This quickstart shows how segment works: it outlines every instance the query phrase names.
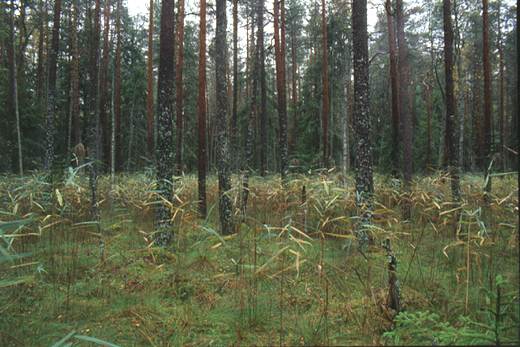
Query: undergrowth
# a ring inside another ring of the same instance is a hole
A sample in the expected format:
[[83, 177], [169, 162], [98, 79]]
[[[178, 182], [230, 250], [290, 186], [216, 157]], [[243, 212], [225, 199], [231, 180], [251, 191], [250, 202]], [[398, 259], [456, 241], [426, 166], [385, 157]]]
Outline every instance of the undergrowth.
[[[84, 174], [70, 171], [62, 182], [50, 186], [39, 174], [22, 178], [0, 177], [0, 346], [81, 345], [110, 343], [121, 346], [278, 345], [461, 344], [518, 343], [518, 199], [516, 177], [494, 178], [491, 202], [484, 200], [483, 178], [466, 174], [462, 181], [463, 199], [461, 206], [449, 201], [449, 181], [441, 174], [415, 179], [411, 195], [412, 220], [402, 220], [400, 203], [406, 196], [398, 181], [378, 175], [375, 182], [374, 226], [370, 229], [373, 242], [364, 257], [358, 252], [353, 231], [357, 221], [352, 177], [342, 177], [333, 173], [294, 176], [284, 188], [278, 178], [251, 178], [250, 200], [244, 222], [237, 207], [235, 234], [224, 237], [218, 234], [217, 184], [213, 177], [208, 182], [209, 215], [204, 221], [197, 214], [196, 176], [187, 176], [176, 179], [172, 215], [175, 237], [171, 247], [164, 250], [153, 245], [153, 209], [156, 199], [153, 179], [147, 174], [120, 175], [113, 184], [108, 177], [100, 177], [101, 234], [90, 219], [88, 185]], [[397, 276], [400, 281], [403, 311], [398, 314], [388, 307], [387, 253], [380, 244], [389, 239], [398, 262]], [[105, 240], [105, 257], [100, 257], [99, 238]], [[238, 206], [238, 188], [229, 192]], [[238, 187], [239, 177], [235, 177], [233, 186]]]

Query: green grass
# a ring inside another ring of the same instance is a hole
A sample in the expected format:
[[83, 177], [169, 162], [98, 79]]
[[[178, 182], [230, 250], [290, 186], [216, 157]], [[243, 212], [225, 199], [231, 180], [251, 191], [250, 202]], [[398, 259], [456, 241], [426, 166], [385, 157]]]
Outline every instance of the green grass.
[[[8, 232], [16, 235], [39, 234], [14, 238], [9, 255], [31, 253], [26, 258], [1, 261], [0, 281], [31, 276], [29, 281], [0, 288], [0, 346], [49, 346], [72, 332], [123, 346], [276, 345], [362, 345], [387, 343], [430, 344], [434, 341], [479, 342], [482, 336], [492, 338], [493, 316], [488, 310], [496, 308], [497, 274], [507, 282], [500, 285], [504, 300], [512, 303], [502, 308], [500, 341], [518, 342], [518, 230], [516, 181], [508, 178], [494, 180], [494, 198], [489, 206], [482, 204], [481, 177], [467, 176], [464, 180], [463, 222], [452, 219], [461, 211], [450, 212], [448, 184], [438, 177], [418, 178], [413, 191], [413, 221], [401, 221], [399, 202], [402, 193], [391, 185], [386, 177], [377, 177], [374, 240], [366, 259], [359, 254], [351, 234], [356, 221], [352, 187], [340, 185], [334, 176], [297, 177], [284, 192], [275, 178], [254, 178], [247, 220], [229, 237], [219, 237], [216, 208], [205, 222], [196, 217], [196, 183], [192, 176], [178, 181], [174, 243], [170, 249], [159, 249], [150, 245], [153, 230], [151, 207], [153, 182], [144, 175], [120, 176], [109, 201], [107, 180], [101, 180], [100, 195], [105, 199], [102, 204], [102, 230], [106, 244], [105, 260], [99, 257], [99, 236], [88, 222], [88, 192], [83, 178], [76, 178], [77, 186], [57, 185], [63, 201], [59, 203], [57, 194], [46, 196], [34, 177], [21, 181], [7, 177], [0, 179], [0, 193], [11, 193], [0, 205], [2, 220], [33, 218], [33, 223]], [[405, 314], [398, 316], [386, 306], [388, 276], [386, 255], [379, 243], [389, 237], [397, 259]], [[216, 186], [213, 178], [209, 186], [210, 205], [215, 203]], [[301, 188], [305, 184], [308, 202], [301, 207]], [[76, 338], [69, 341], [77, 346], [94, 343]], [[461, 331], [473, 338], [457, 336]]]

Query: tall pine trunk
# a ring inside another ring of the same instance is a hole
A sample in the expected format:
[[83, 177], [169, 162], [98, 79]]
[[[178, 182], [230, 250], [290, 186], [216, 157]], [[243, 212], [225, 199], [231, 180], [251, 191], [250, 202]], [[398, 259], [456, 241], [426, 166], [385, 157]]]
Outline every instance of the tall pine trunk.
[[[286, 95], [285, 70], [285, 17], [284, 0], [274, 0], [274, 32], [275, 48], [276, 78], [277, 94], [279, 121], [279, 147], [280, 171], [282, 182], [285, 181], [287, 173], [287, 157], [288, 153], [287, 134], [287, 118]], [[280, 12], [281, 12], [281, 27], [280, 26]]]
[[154, 103], [154, 95], [153, 84], [154, 80], [153, 75], [153, 43], [154, 21], [154, 4], [153, 0], [150, 0], [149, 7], [149, 22], [148, 39], [147, 62], [147, 97], [146, 101], [147, 127], [147, 149], [149, 158], [152, 159], [154, 156], [154, 110], [153, 111]]
[[482, 10], [483, 32], [482, 38], [483, 42], [483, 65], [484, 87], [484, 114], [482, 127], [483, 141], [482, 145], [483, 145], [481, 162], [484, 169], [486, 169], [490, 158], [491, 146], [492, 106], [491, 75], [490, 51], [489, 42], [489, 21], [488, 0], [482, 0]]
[[[231, 129], [231, 149], [234, 156], [238, 157], [238, 93], [239, 89], [238, 80], [238, 0], [233, 0], [233, 8], [232, 12], [233, 18], [233, 95], [232, 106]], [[239, 160], [236, 160], [233, 169], [236, 169], [239, 162]]]
[[109, 36], [110, 30], [110, 0], [105, 0], [104, 7], [104, 17], [103, 40], [103, 50], [102, 61], [100, 67], [100, 85], [99, 90], [100, 104], [99, 115], [100, 113], [102, 150], [99, 154], [105, 165], [108, 169], [111, 167], [110, 152], [110, 140], [111, 128], [109, 118], [109, 102], [110, 98], [108, 70], [109, 66], [110, 40]]
[[197, 104], [198, 122], [198, 185], [199, 207], [199, 212], [202, 218], [205, 218], [207, 213], [206, 188], [206, 166], [207, 160], [206, 129], [206, 47], [206, 0], [200, 0], [200, 15], [199, 38], [199, 55], [198, 78], [199, 83], [198, 88], [198, 100]]
[[329, 118], [330, 102], [329, 93], [328, 58], [328, 51], [327, 22], [326, 15], [325, 0], [322, 0], [321, 22], [322, 30], [322, 81], [323, 85], [322, 102], [322, 120], [323, 162], [325, 169], [329, 166], [329, 127], [328, 128]]
[[161, 202], [157, 205], [155, 213], [155, 244], [159, 246], [166, 246], [170, 243], [172, 238], [171, 227], [171, 213], [168, 202], [171, 202], [173, 197], [173, 189], [172, 180], [174, 164], [173, 149], [173, 132], [174, 98], [175, 67], [173, 58], [175, 53], [174, 22], [174, 0], [162, 0], [160, 27], [160, 40], [159, 63], [157, 116], [158, 130], [157, 135], [156, 158], [156, 167], [157, 189]]
[[49, 53], [48, 68], [47, 114], [46, 115], [46, 142], [44, 162], [44, 170], [48, 171], [52, 168], [54, 160], [54, 146], [55, 124], [56, 100], [57, 63], [59, 47], [60, 21], [61, 11], [61, 0], [56, 0], [54, 6], [53, 26], [52, 35], [52, 41]]
[[112, 131], [114, 135], [113, 137], [112, 150], [112, 161], [116, 161], [111, 164], [115, 171], [120, 171], [122, 168], [123, 157], [122, 159], [121, 136], [121, 101], [122, 97], [121, 92], [121, 47], [122, 43], [121, 30], [121, 0], [117, 0], [116, 25], [116, 41], [115, 62], [114, 67], [115, 71], [114, 82], [114, 122]]
[[184, 96], [183, 79], [184, 44], [184, 13], [185, 11], [184, 0], [179, 0], [178, 3], [177, 43], [178, 45], [176, 75], [176, 166], [175, 175], [182, 175], [182, 164], [183, 142], [183, 100]]
[[459, 164], [456, 138], [457, 126], [457, 120], [455, 99], [453, 75], [453, 29], [451, 15], [451, 0], [443, 0], [444, 41], [445, 73], [446, 116], [446, 142], [448, 169], [450, 174], [451, 181], [452, 199], [457, 202], [460, 198], [459, 171]]
[[[402, 131], [403, 151], [403, 155], [402, 166], [405, 190], [409, 191], [411, 183], [413, 166], [412, 144], [413, 129], [411, 107], [410, 90], [410, 72], [408, 48], [405, 35], [405, 17], [403, 5], [403, 0], [396, 0], [397, 39], [398, 41], [398, 69], [400, 81], [399, 82], [399, 113]], [[409, 198], [407, 195], [403, 210], [403, 214], [406, 219], [410, 218], [411, 210]]]
[[18, 86], [18, 81], [17, 60], [15, 54], [16, 50], [15, 39], [15, 24], [14, 26], [15, 8], [14, 1], [12, 0], [11, 3], [10, 26], [10, 37], [11, 43], [9, 55], [10, 55], [9, 60], [10, 62], [9, 67], [10, 73], [9, 73], [11, 88], [12, 105], [14, 110], [15, 116], [15, 127], [17, 142], [17, 150], [18, 172], [20, 176], [23, 176], [23, 168], [22, 145], [21, 139], [20, 116], [19, 109]]
[[360, 217], [360, 224], [357, 229], [357, 234], [360, 247], [364, 248], [368, 243], [367, 226], [371, 221], [373, 186], [372, 152], [371, 137], [371, 124], [369, 112], [369, 73], [368, 50], [367, 15], [367, 0], [353, 0], [352, 9], [353, 51], [354, 83], [354, 126], [356, 146], [355, 150], [356, 154], [356, 204], [358, 208], [358, 214]]
[[268, 148], [267, 141], [267, 89], [266, 82], [265, 61], [264, 38], [264, 0], [257, 0], [257, 40], [256, 49], [258, 52], [258, 59], [259, 69], [255, 72], [260, 88], [260, 108], [259, 112], [260, 128], [260, 142], [259, 146], [260, 164], [260, 173], [263, 177], [266, 173], [267, 167], [267, 152]]
[[227, 24], [226, 5], [226, 0], [216, 0], [216, 21], [215, 52], [216, 78], [215, 82], [216, 92], [216, 115], [217, 157], [217, 164], [219, 188], [219, 214], [222, 234], [231, 234], [233, 231], [233, 223], [232, 219], [233, 209], [230, 194], [231, 185], [230, 178], [230, 160], [229, 143], [227, 127], [227, 116], [228, 100], [226, 70], [226, 54], [227, 50], [226, 31]]
[[79, 0], [73, 0], [73, 12], [71, 30], [71, 55], [72, 59], [71, 64], [71, 100], [72, 122], [72, 130], [73, 139], [72, 143], [76, 145], [82, 142], [80, 114], [80, 92], [79, 88], [80, 80], [80, 61], [77, 28], [79, 24]]
[[394, 20], [393, 22], [394, 13], [391, 0], [386, 0], [385, 5], [387, 17], [387, 26], [389, 46], [390, 74], [391, 96], [392, 124], [392, 156], [391, 158], [393, 167], [394, 175], [397, 175], [400, 160], [399, 155], [399, 111], [399, 95], [398, 72], [398, 67], [396, 47], [395, 29]]

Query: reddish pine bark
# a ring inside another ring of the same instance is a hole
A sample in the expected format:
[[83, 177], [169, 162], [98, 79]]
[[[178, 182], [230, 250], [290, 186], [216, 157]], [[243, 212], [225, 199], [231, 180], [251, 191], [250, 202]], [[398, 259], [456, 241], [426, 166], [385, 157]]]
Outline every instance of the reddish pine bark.
[[397, 173], [399, 165], [399, 93], [396, 46], [395, 29], [393, 19], [394, 15], [392, 7], [392, 0], [386, 0], [385, 5], [387, 17], [387, 26], [389, 46], [390, 74], [391, 96], [392, 124], [392, 158], [395, 174]]
[[198, 101], [197, 105], [198, 121], [198, 185], [199, 207], [199, 211], [201, 218], [205, 218], [207, 213], [206, 190], [206, 165], [207, 161], [206, 146], [206, 0], [200, 0], [200, 15], [199, 38], [199, 55], [198, 78], [199, 82], [198, 91]]
[[153, 95], [154, 91], [153, 84], [154, 80], [153, 75], [153, 43], [154, 21], [154, 4], [153, 0], [150, 0], [149, 7], [149, 21], [148, 40], [147, 63], [147, 99], [146, 103], [147, 117], [147, 146], [148, 154], [149, 158], [153, 158], [154, 148], [154, 109], [153, 111], [154, 102]]
[[102, 149], [100, 155], [106, 167], [110, 168], [111, 166], [110, 150], [111, 136], [110, 137], [111, 131], [109, 112], [108, 108], [110, 96], [109, 87], [109, 81], [108, 72], [109, 64], [110, 42], [109, 38], [110, 28], [110, 0], [105, 0], [104, 9], [103, 47], [103, 52], [100, 70], [100, 83], [99, 92], [100, 102], [99, 111], [101, 126], [101, 133]]
[[178, 51], [176, 73], [176, 171], [175, 169], [176, 175], [181, 175], [182, 173], [183, 128], [183, 99], [184, 95], [183, 82], [183, 72], [184, 50], [184, 10], [185, 12], [184, 0], [179, 0], [178, 5], [178, 24], [177, 37]]
[[460, 192], [458, 170], [459, 163], [456, 142], [456, 130], [457, 122], [453, 75], [453, 27], [451, 17], [451, 0], [443, 0], [444, 39], [445, 74], [446, 116], [446, 144], [448, 168], [451, 178], [452, 199], [457, 202], [460, 198]]
[[481, 164], [483, 168], [487, 167], [490, 158], [491, 146], [492, 103], [491, 78], [491, 68], [489, 52], [490, 52], [489, 41], [489, 23], [488, 0], [482, 0], [482, 4], [483, 8], [482, 12], [483, 28], [483, 63], [484, 85], [484, 114], [482, 127], [483, 141]]
[[115, 137], [114, 139], [115, 143], [113, 144], [115, 152], [114, 158], [115, 162], [113, 165], [116, 171], [121, 171], [123, 162], [121, 146], [121, 97], [121, 39], [121, 0], [117, 0], [116, 29], [116, 37], [117, 41], [116, 46], [115, 59], [114, 94], [114, 117]]
[[322, 105], [322, 127], [323, 135], [322, 133], [323, 141], [323, 164], [326, 169], [329, 165], [329, 128], [328, 130], [330, 104], [329, 93], [328, 59], [328, 46], [326, 11], [325, 4], [325, 0], [322, 0], [322, 14], [321, 12], [322, 20], [322, 80], [323, 84]]

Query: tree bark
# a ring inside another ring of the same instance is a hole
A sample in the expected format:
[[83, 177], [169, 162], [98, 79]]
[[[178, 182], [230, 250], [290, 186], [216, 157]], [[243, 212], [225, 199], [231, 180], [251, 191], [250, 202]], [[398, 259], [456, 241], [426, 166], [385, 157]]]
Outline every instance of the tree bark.
[[392, 0], [386, 0], [385, 6], [387, 17], [387, 26], [389, 46], [390, 75], [391, 95], [392, 125], [392, 159], [394, 174], [395, 177], [398, 171], [400, 159], [399, 154], [399, 124], [400, 120], [399, 111], [399, 95], [398, 72], [398, 67], [396, 47], [395, 28], [393, 20], [394, 14], [392, 7]]
[[323, 161], [324, 168], [328, 168], [329, 164], [329, 126], [328, 128], [330, 104], [329, 91], [328, 54], [327, 20], [326, 15], [325, 0], [321, 0], [322, 8], [321, 14], [322, 24], [322, 80], [323, 84], [322, 103], [322, 121]]
[[216, 24], [215, 47], [216, 83], [215, 82], [217, 102], [216, 106], [217, 156], [217, 164], [219, 187], [219, 214], [222, 234], [230, 234], [233, 232], [232, 209], [232, 201], [229, 195], [231, 187], [230, 176], [230, 160], [229, 143], [227, 127], [227, 113], [228, 103], [226, 69], [226, 54], [227, 50], [226, 31], [227, 24], [226, 5], [226, 0], [216, 0]]
[[459, 164], [456, 138], [457, 126], [457, 120], [455, 99], [453, 75], [453, 29], [451, 15], [451, 0], [443, 0], [444, 41], [445, 73], [446, 113], [446, 142], [448, 169], [451, 177], [451, 184], [452, 198], [455, 202], [460, 200], [459, 169]]
[[171, 212], [167, 202], [171, 202], [173, 197], [173, 185], [172, 180], [174, 164], [173, 147], [174, 84], [175, 80], [175, 67], [173, 58], [175, 54], [174, 21], [174, 0], [162, 0], [160, 27], [160, 40], [159, 63], [157, 117], [158, 127], [156, 153], [156, 168], [157, 188], [159, 196], [162, 201], [156, 206], [155, 225], [156, 232], [154, 241], [156, 245], [165, 247], [170, 243], [172, 238], [171, 227]]
[[206, 170], [207, 156], [206, 151], [207, 147], [206, 142], [206, 62], [206, 0], [200, 0], [200, 15], [199, 38], [199, 55], [198, 78], [199, 82], [198, 89], [198, 101], [197, 105], [198, 121], [198, 185], [199, 207], [199, 212], [202, 218], [206, 218], [207, 211], [206, 190]]
[[[280, 174], [283, 183], [285, 181], [287, 174], [288, 149], [287, 136], [287, 113], [286, 98], [285, 63], [285, 17], [284, 0], [274, 0], [274, 29], [276, 73], [277, 99], [278, 103], [279, 125], [279, 144]], [[281, 29], [280, 26], [280, 11], [281, 13]]]
[[356, 203], [359, 211], [358, 215], [361, 217], [360, 224], [357, 229], [357, 235], [359, 243], [362, 248], [367, 246], [368, 238], [366, 227], [371, 221], [373, 186], [372, 149], [370, 136], [371, 130], [371, 124], [369, 112], [369, 73], [368, 50], [367, 15], [367, 0], [353, 0], [352, 9], [353, 51], [354, 83], [354, 127], [356, 143]]
[[182, 164], [183, 142], [183, 100], [184, 96], [183, 81], [183, 72], [184, 50], [184, 13], [185, 11], [184, 0], [178, 0], [178, 22], [177, 37], [178, 51], [176, 73], [176, 166], [175, 175], [182, 175]]
[[121, 171], [123, 166], [121, 139], [121, 116], [122, 112], [121, 107], [121, 102], [122, 98], [121, 91], [121, 47], [122, 43], [121, 30], [121, 0], [117, 0], [116, 27], [116, 41], [115, 62], [114, 67], [115, 71], [114, 86], [114, 131], [113, 129], [114, 137], [114, 142], [112, 145], [114, 153], [112, 159], [116, 161], [112, 165], [116, 171]]
[[99, 154], [107, 169], [111, 167], [110, 152], [110, 140], [111, 128], [109, 120], [109, 99], [110, 99], [108, 70], [109, 66], [110, 41], [109, 37], [110, 29], [110, 0], [105, 0], [104, 7], [104, 17], [103, 40], [103, 51], [102, 60], [100, 68], [100, 95], [99, 93], [100, 101], [100, 108], [99, 110], [101, 126], [101, 133], [102, 149]]
[[154, 95], [153, 84], [154, 80], [153, 73], [153, 43], [154, 21], [154, 4], [153, 0], [150, 0], [149, 7], [149, 22], [148, 39], [147, 62], [147, 97], [146, 101], [147, 119], [147, 145], [148, 155], [150, 159], [154, 157], [153, 152], [154, 154], [154, 109], [153, 111], [154, 103]]
[[259, 112], [260, 128], [260, 175], [265, 176], [267, 169], [267, 112], [267, 89], [266, 84], [265, 61], [264, 38], [264, 0], [257, 0], [257, 43], [256, 48], [258, 56], [259, 69], [256, 73], [256, 77], [259, 81], [260, 91], [260, 108]]
[[291, 75], [292, 95], [292, 103], [293, 113], [291, 130], [291, 134], [289, 137], [289, 147], [290, 153], [294, 153], [296, 149], [297, 138], [298, 116], [298, 100], [297, 77], [297, 71], [296, 38], [296, 34], [294, 30], [291, 30], [291, 65], [292, 71]]
[[[412, 177], [413, 164], [412, 145], [413, 127], [411, 114], [410, 81], [410, 73], [408, 48], [405, 36], [405, 17], [403, 5], [403, 0], [396, 0], [397, 39], [399, 48], [398, 51], [398, 70], [400, 78], [399, 91], [399, 113], [402, 130], [403, 152], [403, 158], [402, 162], [404, 183], [405, 189], [409, 191]], [[411, 210], [409, 198], [408, 196], [403, 207], [403, 214], [406, 219], [410, 218]]]
[[481, 162], [484, 169], [487, 168], [490, 157], [491, 149], [492, 104], [491, 77], [491, 72], [489, 40], [489, 23], [488, 0], [482, 0], [482, 4], [483, 36], [482, 35], [483, 43], [483, 64], [484, 86], [484, 114], [482, 128], [483, 126], [483, 145]]
[[73, 0], [73, 12], [71, 30], [71, 55], [72, 59], [71, 64], [71, 105], [73, 129], [72, 133], [73, 135], [73, 144], [76, 145], [82, 142], [81, 130], [80, 111], [80, 92], [79, 88], [80, 82], [80, 63], [77, 28], [79, 24], [79, 0]]
[[57, 61], [59, 46], [59, 39], [61, 8], [61, 0], [56, 0], [54, 6], [54, 12], [52, 38], [51, 48], [49, 52], [48, 77], [47, 105], [46, 124], [46, 144], [44, 162], [44, 170], [48, 171], [52, 168], [54, 160], [54, 147], [56, 100]]
[[[231, 148], [234, 155], [238, 158], [238, 92], [239, 88], [238, 81], [238, 0], [233, 0], [233, 68], [233, 93], [232, 108], [231, 131]], [[234, 169], [238, 168], [234, 164]], [[240, 162], [236, 159], [236, 163]]]
[[23, 176], [23, 167], [22, 144], [21, 139], [20, 116], [19, 110], [18, 89], [17, 66], [17, 60], [15, 56], [16, 49], [15, 42], [15, 24], [14, 26], [15, 8], [14, 1], [12, 0], [11, 3], [10, 26], [10, 32], [11, 48], [9, 52], [10, 56], [9, 60], [12, 62], [9, 65], [12, 103], [14, 109], [15, 117], [15, 127], [17, 142], [17, 146], [18, 172], [20, 176]]

